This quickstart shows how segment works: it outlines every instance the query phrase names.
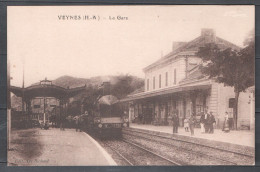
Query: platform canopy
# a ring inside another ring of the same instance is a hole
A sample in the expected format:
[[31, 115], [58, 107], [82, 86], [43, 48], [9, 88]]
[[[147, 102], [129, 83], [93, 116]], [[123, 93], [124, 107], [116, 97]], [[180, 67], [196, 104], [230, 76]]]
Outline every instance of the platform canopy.
[[143, 92], [132, 95], [129, 95], [125, 98], [120, 100], [120, 102], [126, 102], [130, 101], [143, 99], [146, 98], [151, 98], [153, 97], [167, 95], [175, 93], [180, 93], [190, 91], [207, 90], [211, 88], [211, 84], [207, 84], [205, 85], [201, 85], [187, 86], [173, 87], [161, 90], [150, 92]]
[[52, 82], [46, 79], [44, 80], [42, 80], [39, 84], [30, 86], [25, 88], [10, 86], [10, 91], [18, 97], [23, 97], [28, 100], [33, 98], [36, 97], [54, 97], [58, 99], [60, 99], [69, 98], [74, 96], [85, 90], [86, 86], [86, 85], [81, 87], [71, 88], [65, 88], [52, 84]]

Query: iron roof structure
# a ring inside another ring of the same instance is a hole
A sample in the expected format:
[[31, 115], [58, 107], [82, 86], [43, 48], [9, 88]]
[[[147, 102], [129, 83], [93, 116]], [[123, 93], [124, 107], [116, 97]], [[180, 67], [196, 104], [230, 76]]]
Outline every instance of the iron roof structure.
[[24, 88], [12, 86], [10, 86], [10, 91], [18, 97], [24, 97], [24, 99], [28, 100], [33, 98], [36, 97], [54, 97], [58, 99], [69, 98], [74, 96], [85, 90], [86, 86], [87, 85], [81, 86], [83, 87], [69, 88], [65, 88], [52, 84], [52, 82], [48, 80], [42, 80], [39, 85], [34, 85]]

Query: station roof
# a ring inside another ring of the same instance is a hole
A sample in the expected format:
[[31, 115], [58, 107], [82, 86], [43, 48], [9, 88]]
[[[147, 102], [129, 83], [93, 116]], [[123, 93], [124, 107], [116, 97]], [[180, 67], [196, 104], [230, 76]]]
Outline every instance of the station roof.
[[[201, 34], [200, 36], [188, 42], [184, 42], [180, 44], [180, 46], [175, 49], [174, 49], [168, 54], [159, 59], [153, 63], [149, 65], [143, 69], [144, 72], [161, 64], [166, 62], [170, 61], [179, 57], [190, 56], [196, 56], [197, 51], [198, 53], [199, 48], [205, 46], [205, 44], [210, 42], [213, 43], [217, 44], [220, 49], [232, 48], [232, 49], [236, 50], [240, 50], [240, 47], [232, 43], [221, 38], [216, 36], [215, 31], [212, 29], [202, 29]], [[209, 37], [209, 42], [207, 42], [207, 40]]]
[[81, 87], [71, 88], [65, 88], [55, 85], [53, 85], [48, 79], [46, 82], [42, 82], [42, 80], [39, 85], [34, 85], [24, 88], [12, 86], [10, 86], [10, 91], [16, 95], [18, 97], [22, 97], [24, 93], [24, 98], [27, 99], [31, 99], [35, 97], [54, 97], [58, 99], [67, 98], [73, 97], [74, 96], [85, 90], [86, 86], [86, 85]]
[[138, 100], [142, 99], [155, 97], [160, 96], [167, 95], [175, 93], [186, 92], [184, 91], [201, 90], [206, 90], [211, 88], [211, 84], [205, 84], [203, 85], [199, 85], [187, 86], [183, 86], [171, 87], [169, 88], [156, 91], [148, 92], [143, 92], [138, 94], [130, 95], [129, 95], [125, 98], [120, 100], [120, 102], [125, 102], [129, 101]]

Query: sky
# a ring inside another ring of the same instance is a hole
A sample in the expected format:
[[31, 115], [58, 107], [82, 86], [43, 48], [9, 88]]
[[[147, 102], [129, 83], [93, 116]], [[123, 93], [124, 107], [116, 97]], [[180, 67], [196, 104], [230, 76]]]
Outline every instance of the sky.
[[[37, 6], [8, 6], [7, 39], [7, 48], [12, 80], [10, 85], [17, 86], [22, 86], [23, 70], [24, 67], [25, 87], [46, 78], [53, 80], [63, 75], [67, 75], [75, 77], [86, 78], [103, 75], [111, 75], [128, 74], [137, 76], [143, 78], [144, 76], [142, 69], [170, 52], [174, 41], [189, 41], [199, 36], [202, 28], [212, 28], [216, 30], [216, 35], [239, 46], [243, 46], [243, 41], [251, 30], [254, 29], [254, 6], [192, 6]], [[98, 20], [85, 20], [85, 16], [92, 17], [94, 14]], [[73, 19], [63, 20], [64, 16], [72, 16]], [[114, 17], [116, 20], [109, 20]]]

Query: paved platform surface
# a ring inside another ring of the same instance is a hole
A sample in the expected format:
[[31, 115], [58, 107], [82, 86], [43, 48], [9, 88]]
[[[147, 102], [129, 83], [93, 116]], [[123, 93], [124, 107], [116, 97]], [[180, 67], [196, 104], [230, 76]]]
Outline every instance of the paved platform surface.
[[[194, 132], [194, 136], [191, 136], [191, 133], [189, 132], [185, 132], [184, 128], [183, 127], [179, 127], [178, 129], [178, 133], [177, 134], [181, 135], [199, 138], [202, 138], [210, 140], [225, 142], [233, 144], [236, 144], [246, 146], [255, 147], [255, 135], [254, 131], [241, 130], [237, 130], [237, 131], [232, 130], [228, 133], [224, 133], [223, 131], [219, 129], [215, 129], [213, 134], [203, 133], [200, 132], [200, 128], [195, 128]], [[158, 126], [143, 124], [137, 124], [131, 123], [129, 127], [143, 129], [147, 130], [163, 132], [172, 134], [172, 126]]]
[[88, 135], [83, 132], [77, 132], [71, 129], [67, 129], [64, 131], [55, 128], [51, 128], [48, 130], [34, 129], [20, 130], [12, 131], [12, 138], [10, 146], [10, 150], [8, 152], [8, 165], [31, 166], [84, 166], [117, 165], [114, 161], [101, 146]]

